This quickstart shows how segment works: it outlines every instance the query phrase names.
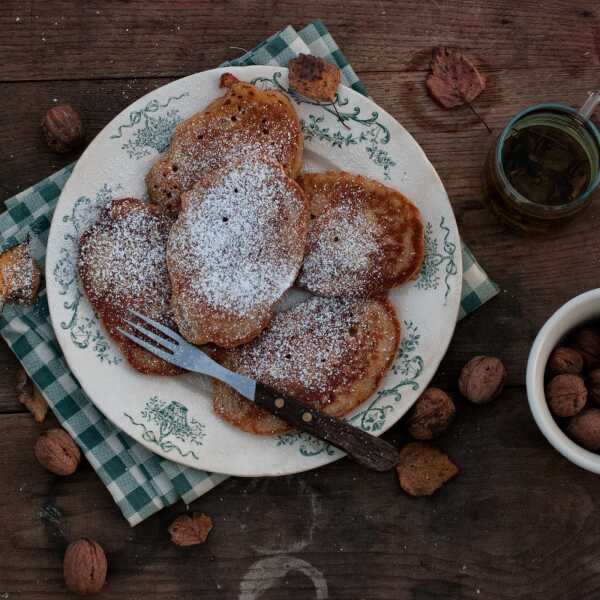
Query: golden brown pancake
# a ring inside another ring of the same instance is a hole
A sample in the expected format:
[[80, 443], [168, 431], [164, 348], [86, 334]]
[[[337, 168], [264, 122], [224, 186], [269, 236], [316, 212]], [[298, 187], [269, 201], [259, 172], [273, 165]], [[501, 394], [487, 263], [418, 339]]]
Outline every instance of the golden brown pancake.
[[166, 154], [156, 162], [146, 177], [146, 181], [151, 203], [174, 215], [178, 214], [181, 194], [195, 185], [197, 181], [229, 163], [248, 158], [263, 158], [275, 160], [281, 164], [288, 175], [295, 179], [302, 164], [303, 138], [297, 114], [291, 101], [285, 94], [274, 90], [263, 91], [250, 84], [238, 80], [232, 75], [226, 74], [221, 77], [221, 86], [229, 88], [227, 93], [214, 101], [204, 110], [178, 125], [172, 138], [171, 145]]
[[95, 223], [84, 232], [80, 239], [78, 269], [86, 295], [111, 337], [115, 339], [130, 364], [141, 373], [168, 375], [180, 374], [181, 370], [150, 353], [132, 342], [120, 333], [117, 328], [129, 328], [124, 322], [130, 309], [135, 310], [172, 328], [176, 327], [171, 315], [170, 304], [171, 289], [166, 266], [166, 244], [171, 221], [139, 200], [132, 198], [112, 200], [104, 209]]
[[[290, 309], [277, 314], [259, 338], [247, 345], [223, 352], [220, 359], [225, 367], [253, 378], [276, 389], [279, 393], [293, 397], [330, 415], [340, 417], [348, 413], [374, 393], [385, 372], [393, 360], [400, 340], [400, 326], [393, 307], [387, 299], [350, 299], [314, 297]], [[215, 380], [213, 405], [216, 413], [230, 423], [247, 432], [265, 435], [280, 434], [290, 430], [289, 425], [243, 397], [224, 383]]]
[[351, 296], [371, 297], [379, 295], [415, 277], [420, 270], [424, 256], [424, 228], [419, 210], [399, 192], [368, 178], [344, 172], [331, 171], [323, 173], [307, 173], [300, 176], [298, 182], [306, 194], [311, 206], [311, 221], [306, 255], [298, 281], [299, 286], [322, 296]]
[[194, 344], [214, 343], [224, 347], [232, 347], [249, 341], [258, 335], [271, 319], [274, 305], [293, 284], [301, 265], [306, 242], [308, 222], [308, 204], [299, 186], [288, 177], [280, 165], [272, 161], [251, 160], [223, 168], [209, 177], [202, 178], [193, 189], [183, 194], [181, 212], [170, 233], [167, 254], [168, 268], [172, 284], [174, 317], [183, 336]]

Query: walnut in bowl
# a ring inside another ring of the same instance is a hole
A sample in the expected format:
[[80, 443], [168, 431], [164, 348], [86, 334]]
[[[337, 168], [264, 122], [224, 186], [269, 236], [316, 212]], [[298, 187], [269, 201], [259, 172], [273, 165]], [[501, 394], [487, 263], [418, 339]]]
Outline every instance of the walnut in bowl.
[[[600, 473], [600, 453], [587, 448], [597, 449], [595, 440], [589, 441], [591, 428], [584, 423], [595, 410], [596, 388], [590, 393], [590, 385], [594, 383], [596, 374], [590, 380], [590, 374], [596, 367], [597, 344], [590, 331], [600, 334], [600, 289], [595, 289], [575, 297], [560, 308], [551, 316], [539, 332], [529, 354], [526, 379], [529, 404], [536, 423], [549, 442], [566, 458], [581, 467], [595, 473]], [[582, 356], [562, 350], [557, 354], [557, 348], [572, 348]], [[562, 377], [552, 385], [548, 385], [558, 376]]]

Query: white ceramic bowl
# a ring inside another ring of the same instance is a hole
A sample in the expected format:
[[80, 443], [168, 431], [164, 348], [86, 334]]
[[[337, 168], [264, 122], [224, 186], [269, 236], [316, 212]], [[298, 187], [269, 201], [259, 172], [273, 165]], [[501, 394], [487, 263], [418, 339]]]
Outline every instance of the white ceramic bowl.
[[586, 321], [600, 317], [600, 289], [595, 289], [577, 296], [565, 304], [552, 315], [539, 332], [530, 351], [527, 368], [526, 379], [527, 392], [530, 408], [537, 424], [548, 441], [567, 459], [581, 467], [595, 473], [600, 473], [600, 455], [589, 451], [572, 441], [557, 425], [547, 405], [544, 388], [544, 375], [549, 355], [563, 337], [569, 332]]

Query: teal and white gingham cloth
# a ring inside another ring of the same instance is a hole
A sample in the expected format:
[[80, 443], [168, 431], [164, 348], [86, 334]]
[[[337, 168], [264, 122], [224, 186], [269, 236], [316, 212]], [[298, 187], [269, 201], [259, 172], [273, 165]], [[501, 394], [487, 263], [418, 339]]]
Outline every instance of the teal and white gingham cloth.
[[[31, 307], [6, 305], [0, 317], [0, 332], [45, 397], [57, 418], [79, 445], [90, 463], [107, 487], [129, 523], [135, 525], [162, 508], [182, 499], [187, 505], [228, 477], [184, 467], [159, 457], [136, 442], [105, 419], [84, 393], [65, 362], [50, 323], [46, 294], [42, 291], [36, 304]], [[73, 169], [71, 165], [6, 201], [6, 211], [0, 215], [0, 252], [30, 238], [32, 253], [40, 265], [44, 266], [46, 244], [52, 215], [62, 189]], [[269, 64], [286, 66], [289, 59], [300, 53], [312, 53], [336, 63], [342, 70], [343, 83], [366, 95], [367, 91], [322, 23], [316, 22], [297, 32], [290, 26], [271, 37], [256, 48], [227, 65]], [[463, 245], [464, 283], [460, 317], [465, 316], [498, 293], [498, 288], [486, 275], [467, 248]]]

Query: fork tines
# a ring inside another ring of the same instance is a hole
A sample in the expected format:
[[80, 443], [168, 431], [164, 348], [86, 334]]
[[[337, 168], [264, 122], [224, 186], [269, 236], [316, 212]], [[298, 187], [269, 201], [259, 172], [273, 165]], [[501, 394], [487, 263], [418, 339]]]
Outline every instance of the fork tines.
[[[129, 312], [142, 322], [136, 322], [130, 319], [124, 319], [124, 323], [134, 330], [140, 333], [143, 337], [138, 336], [123, 328], [119, 327], [118, 330], [121, 334], [145, 349], [168, 361], [172, 361], [173, 354], [177, 351], [179, 345], [183, 340], [176, 332], [164, 325], [134, 310], [129, 310]], [[153, 329], [158, 331], [165, 335], [158, 335]], [[146, 341], [151, 339], [155, 344]]]

